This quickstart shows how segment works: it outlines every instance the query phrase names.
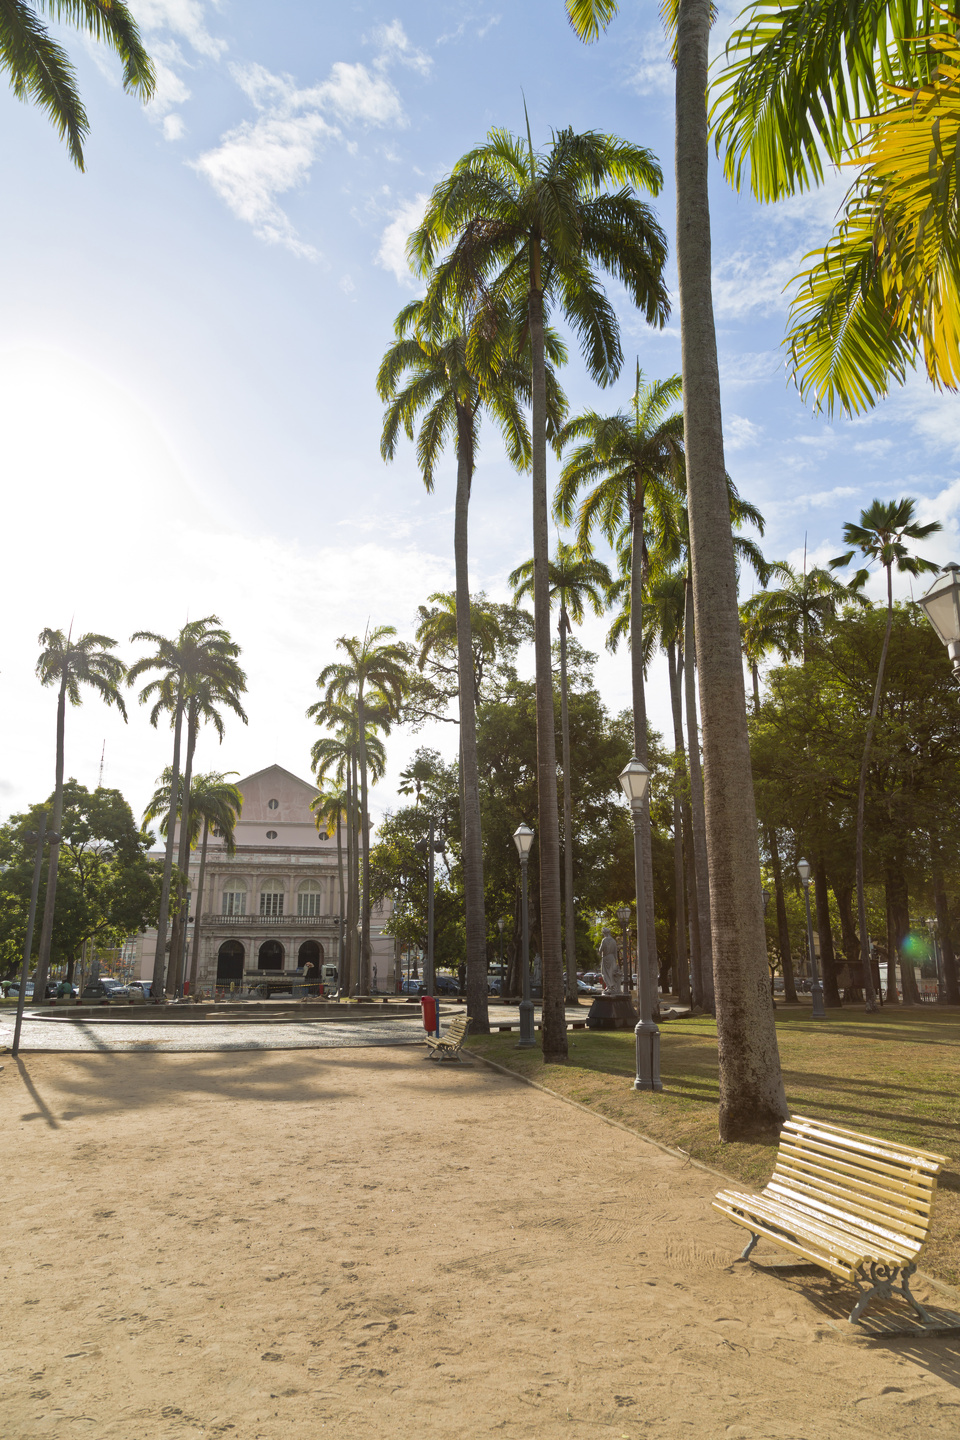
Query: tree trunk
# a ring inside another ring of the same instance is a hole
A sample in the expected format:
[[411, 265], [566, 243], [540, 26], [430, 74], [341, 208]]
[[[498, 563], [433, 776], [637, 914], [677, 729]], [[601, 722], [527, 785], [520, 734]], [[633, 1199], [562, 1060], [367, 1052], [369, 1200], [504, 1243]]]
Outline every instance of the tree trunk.
[[338, 994], [342, 991], [344, 980], [345, 963], [344, 950], [346, 917], [345, 910], [345, 901], [341, 812], [338, 805], [336, 821], [337, 839], [337, 853], [339, 896], [339, 923], [337, 964], [338, 974]]
[[837, 979], [837, 968], [832, 933], [828, 887], [824, 864], [818, 854], [813, 855], [814, 870], [817, 932], [819, 937], [821, 977], [825, 1007], [835, 1009], [842, 1008]]
[[177, 908], [174, 921], [168, 991], [175, 994], [181, 987], [188, 939], [189, 891], [188, 878], [190, 846], [190, 795], [195, 748], [199, 727], [199, 723], [192, 700], [187, 704], [187, 745], [180, 807], [179, 838], [177, 861], [180, 878], [177, 894]]
[[[674, 735], [675, 756], [674, 795], [674, 848], [677, 946], [676, 951], [678, 1001], [685, 1005], [690, 1003], [690, 979], [686, 943], [687, 929], [684, 893], [685, 867], [683, 837], [683, 800], [679, 791], [686, 778], [686, 762], [682, 724], [682, 705], [680, 687], [680, 664], [675, 643], [671, 642], [667, 648], [669, 681]], [[690, 930], [691, 943], [696, 928], [697, 944], [699, 949], [699, 926], [692, 912]], [[699, 971], [699, 953], [695, 967]], [[688, 848], [691, 839], [688, 832]], [[693, 898], [695, 911], [695, 888]]]
[[174, 746], [163, 876], [157, 928], [157, 936], [151, 992], [153, 998], [158, 1000], [164, 995], [164, 980], [166, 964], [166, 944], [173, 862], [174, 835], [179, 796], [179, 773], [183, 712], [182, 680], [179, 680], [176, 694], [174, 736]]
[[944, 976], [947, 1004], [960, 1005], [960, 981], [958, 977], [957, 958], [952, 939], [952, 929], [941, 864], [935, 863], [933, 869], [933, 885], [942, 965]]
[[[632, 700], [635, 756], [646, 766], [649, 761], [648, 732], [646, 711], [643, 657], [643, 522], [645, 507], [644, 491], [640, 486], [631, 520], [631, 600], [630, 633]], [[644, 882], [644, 895], [646, 915], [646, 935], [649, 969], [654, 998], [658, 965], [655, 920], [651, 830], [649, 805], [650, 793], [648, 785], [643, 801], [640, 831]]]
[[[761, 895], [757, 826], [749, 748], [737, 597], [737, 581], [723, 449], [719, 378], [712, 303], [706, 99], [711, 0], [679, 0], [676, 95], [677, 244], [688, 504], [704, 747], [706, 840], [709, 854], [710, 931], [716, 994], [720, 1090], [720, 1139], [733, 1140], [776, 1135], [788, 1114], [771, 1003]], [[696, 735], [688, 730], [692, 769]]]
[[782, 875], [782, 867], [780, 859], [776, 831], [774, 827], [768, 827], [768, 846], [771, 857], [771, 867], [774, 878], [775, 897], [778, 931], [778, 941], [784, 973], [785, 1001], [792, 1004], [798, 1003], [793, 965]]
[[482, 831], [478, 775], [476, 707], [468, 562], [468, 521], [473, 463], [473, 416], [458, 404], [458, 465], [454, 535], [458, 677], [462, 795], [462, 822], [466, 955], [466, 999], [472, 1034], [489, 1034]]
[[192, 940], [192, 951], [190, 971], [190, 993], [195, 995], [198, 981], [200, 928], [209, 826], [205, 817], [203, 828], [199, 869], [194, 911], [194, 930]]
[[360, 838], [362, 862], [361, 923], [359, 976], [358, 994], [366, 996], [370, 993], [371, 960], [370, 939], [370, 909], [368, 778], [365, 711], [361, 683], [357, 687], [360, 778]]
[[899, 962], [900, 984], [902, 1002], [906, 1007], [920, 1004], [913, 964], [905, 942], [909, 935], [909, 897], [906, 880], [903, 871], [888, 865], [885, 876], [886, 884], [888, 923], [888, 943], [892, 944], [891, 955]]
[[350, 910], [348, 939], [350, 959], [350, 995], [358, 995], [360, 979], [358, 922], [360, 914], [360, 862], [359, 858], [360, 842], [360, 810], [358, 802], [358, 774], [356, 754], [350, 756], [352, 804], [352, 846]]
[[[864, 864], [865, 800], [871, 748], [882, 688], [893, 622], [892, 579], [892, 565], [887, 565], [887, 619], [883, 644], [859, 776], [856, 833], [856, 883], [861, 954], [866, 1000], [865, 1009], [869, 1012], [875, 1011], [877, 1007], [870, 962], [868, 930], [865, 897]], [[904, 1001], [909, 1004], [905, 990]]]
[[566, 976], [566, 998], [568, 1003], [578, 1004], [575, 927], [572, 803], [572, 786], [567, 674], [567, 636], [570, 626], [565, 606], [561, 604], [559, 631], [560, 638], [561, 720], [563, 787], [563, 840]]
[[[693, 587], [688, 577], [685, 583], [684, 674], [687, 715], [687, 736], [689, 752], [692, 831], [698, 901], [697, 910], [699, 928], [701, 1005], [712, 1013], [716, 1010], [711, 916], [710, 878], [696, 700], [696, 636]], [[764, 931], [764, 955], [766, 959], [766, 944]]]
[[848, 883], [839, 882], [834, 878], [831, 883], [837, 906], [840, 922], [842, 944], [845, 960], [851, 971], [851, 989], [860, 991], [855, 978], [861, 967], [861, 949], [853, 914], [853, 886]]
[[532, 269], [529, 299], [532, 395], [532, 458], [534, 601], [538, 783], [541, 950], [543, 985], [542, 1014], [542, 1039], [544, 1062], [564, 1061], [568, 1053], [566, 1025], [561, 926], [559, 827], [556, 779], [557, 775], [551, 644], [549, 560], [549, 522], [546, 463], [546, 396], [543, 300], [539, 270], [539, 253], [535, 241], [532, 246]]
[[[49, 845], [48, 871], [37, 963], [34, 978], [34, 995], [42, 1001], [48, 976], [53, 934], [60, 840], [52, 840]], [[67, 676], [66, 667], [68, 662], [64, 659], [64, 670], [58, 697], [56, 732], [56, 759], [53, 819], [50, 828], [58, 837], [61, 832], [63, 803], [65, 707]]]

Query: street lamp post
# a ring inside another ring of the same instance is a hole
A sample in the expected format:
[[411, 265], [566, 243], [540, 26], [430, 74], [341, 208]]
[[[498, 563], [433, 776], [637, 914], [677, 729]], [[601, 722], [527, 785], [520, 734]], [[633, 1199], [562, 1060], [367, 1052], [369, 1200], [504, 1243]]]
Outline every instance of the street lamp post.
[[813, 869], [807, 860], [800, 858], [797, 868], [804, 890], [809, 954], [812, 980], [811, 988], [812, 1000], [812, 1019], [827, 1019], [824, 1006], [822, 986], [820, 981], [814, 946], [813, 930], [809, 894], [809, 889]]
[[[56, 842], [62, 837], [53, 831], [46, 832], [46, 812], [41, 814], [39, 832], [27, 832], [24, 838], [29, 842], [36, 842], [35, 861], [27, 928], [25, 939], [20, 983], [14, 1033], [11, 1051], [13, 1057], [18, 1056], [29, 969], [45, 841]], [[45, 997], [35, 995], [34, 999], [42, 1003]]]
[[528, 861], [534, 838], [534, 831], [522, 821], [514, 833], [513, 838], [520, 858], [521, 874], [522, 981], [522, 999], [519, 1007], [520, 1023], [520, 1035], [518, 1048], [530, 1048], [535, 1046], [534, 1025], [534, 1013], [530, 990], [528, 906]]
[[947, 648], [956, 678], [960, 679], [960, 565], [953, 562], [947, 564], [926, 593], [918, 602], [941, 640]]
[[937, 922], [935, 918], [929, 917], [926, 922], [930, 935], [937, 975], [937, 995], [938, 1003], [942, 1004], [946, 1001], [945, 980], [942, 962], [941, 952], [936, 932]]
[[643, 811], [643, 800], [649, 780], [649, 770], [634, 756], [619, 774], [620, 783], [631, 806], [634, 832], [635, 884], [636, 889], [638, 1006], [640, 1018], [635, 1028], [636, 1054], [636, 1076], [633, 1087], [637, 1090], [662, 1091], [659, 1066], [660, 1032], [653, 1019], [654, 999], [647, 944], [645, 899], [641, 831]]
[[630, 973], [628, 925], [631, 913], [628, 905], [621, 905], [616, 912], [621, 924], [624, 958], [624, 970], [625, 988], [627, 995], [631, 993]]
[[504, 982], [505, 978], [504, 967], [503, 936], [505, 925], [505, 918], [501, 916], [497, 921], [497, 925], [499, 933], [499, 942], [500, 996], [502, 1001], [504, 993]]

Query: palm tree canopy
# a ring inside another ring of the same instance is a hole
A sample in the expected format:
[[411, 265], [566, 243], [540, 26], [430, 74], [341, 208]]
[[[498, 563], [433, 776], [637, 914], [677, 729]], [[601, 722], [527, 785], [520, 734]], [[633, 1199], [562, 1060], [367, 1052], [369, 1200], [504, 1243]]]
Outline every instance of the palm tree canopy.
[[[397, 634], [395, 627], [386, 625], [367, 632], [362, 640], [357, 637], [339, 637], [336, 644], [348, 659], [328, 664], [317, 679], [317, 687], [325, 693], [326, 701], [362, 698], [368, 689], [376, 692], [376, 704], [392, 706], [395, 714], [403, 697], [409, 663], [409, 653], [404, 643], [390, 639]], [[311, 707], [307, 714], [316, 713], [316, 707]]]
[[816, 566], [800, 574], [785, 562], [777, 562], [769, 568], [783, 583], [777, 588], [758, 591], [740, 606], [741, 626], [747, 658], [759, 660], [774, 647], [787, 657], [802, 653], [804, 645], [824, 635], [836, 619], [839, 609], [850, 602], [867, 603], [861, 592], [862, 581], [857, 576], [846, 585], [828, 570]]
[[[558, 540], [554, 558], [550, 562], [548, 568], [551, 599], [559, 599], [564, 623], [568, 629], [571, 621], [579, 625], [583, 623], [586, 604], [597, 617], [604, 612], [612, 579], [608, 566], [591, 555], [585, 555], [576, 547]], [[507, 578], [514, 591], [514, 604], [518, 605], [527, 595], [532, 596], [534, 586], [533, 559], [515, 568]]]
[[[340, 732], [334, 736], [320, 736], [311, 749], [311, 762], [318, 780], [322, 782], [331, 771], [339, 784], [345, 782], [350, 761], [359, 759], [359, 742], [355, 726], [352, 733]], [[386, 752], [382, 741], [377, 735], [368, 733], [366, 739], [367, 768], [375, 782], [381, 779], [386, 771]]]
[[[222, 836], [228, 853], [232, 855], [236, 850], [235, 827], [242, 808], [243, 798], [238, 788], [228, 780], [228, 776], [237, 772], [211, 772], [192, 776], [191, 781], [188, 807], [190, 847], [195, 849], [205, 823]], [[167, 836], [172, 778], [172, 767], [166, 767], [144, 813], [144, 824], [159, 820], [159, 828], [162, 835]], [[182, 818], [184, 797], [182, 785], [179, 789], [176, 816], [178, 821]]]
[[0, 68], [8, 74], [15, 97], [35, 104], [49, 116], [77, 169], [84, 170], [83, 143], [89, 132], [89, 122], [78, 90], [76, 72], [64, 47], [54, 40], [37, 11], [45, 11], [56, 24], [70, 24], [87, 33], [96, 43], [111, 47], [123, 62], [123, 89], [137, 94], [144, 103], [153, 97], [156, 86], [155, 68], [141, 41], [139, 29], [128, 5], [119, 0], [5, 0], [0, 9]]
[[131, 637], [131, 641], [146, 641], [156, 646], [155, 653], [136, 661], [127, 674], [127, 683], [133, 685], [143, 675], [155, 671], [161, 672], [141, 689], [139, 699], [141, 704], [154, 700], [150, 716], [151, 724], [156, 726], [161, 714], [170, 713], [175, 720], [178, 700], [193, 701], [197, 714], [212, 720], [222, 736], [222, 722], [215, 716], [217, 703], [225, 703], [247, 723], [238, 697], [246, 688], [246, 675], [237, 662], [240, 649], [215, 615], [186, 623], [174, 641], [150, 631], [137, 631]]
[[42, 685], [64, 685], [65, 695], [73, 706], [81, 705], [80, 685], [88, 685], [96, 690], [105, 702], [116, 706], [126, 722], [127, 713], [119, 686], [127, 676], [126, 666], [111, 650], [117, 642], [110, 637], [90, 632], [74, 640], [59, 630], [45, 628], [37, 639], [43, 649], [36, 666], [36, 673]]
[[861, 118], [881, 110], [886, 86], [928, 80], [936, 64], [934, 51], [912, 44], [918, 33], [947, 30], [953, 19], [927, 0], [751, 0], [725, 48], [727, 64], [715, 83], [711, 118], [727, 178], [739, 189], [746, 175], [757, 198], [768, 202], [822, 182], [825, 163], [841, 164], [848, 150], [859, 142]]
[[[515, 335], [525, 327], [528, 294], [542, 294], [545, 318], [555, 307], [563, 313], [577, 337], [590, 375], [602, 385], [615, 380], [623, 361], [616, 312], [596, 276], [599, 267], [621, 284], [650, 323], [662, 327], [669, 313], [668, 293], [662, 274], [667, 252], [666, 238], [650, 207], [636, 197], [634, 186], [658, 195], [662, 182], [660, 167], [650, 150], [610, 135], [568, 129], [553, 133], [550, 145], [539, 151], [503, 129], [493, 129], [484, 144], [468, 152], [433, 190], [423, 223], [410, 239], [408, 251], [419, 274], [429, 277], [427, 312], [434, 322], [466, 300], [474, 302], [486, 323], [472, 327], [467, 360], [478, 371], [502, 342], [503, 326]], [[501, 315], [500, 325], [489, 322], [493, 313]]]
[[[325, 834], [328, 839], [336, 835], [340, 824], [349, 822], [350, 814], [347, 791], [341, 784], [326, 788], [310, 802], [310, 807], [314, 814], [317, 830]], [[354, 816], [357, 806], [353, 806]]]
[[[914, 521], [915, 502], [908, 497], [895, 501], [874, 500], [870, 506], [861, 511], [859, 523], [848, 522], [844, 527], [844, 540], [852, 549], [830, 561], [831, 568], [843, 569], [850, 565], [857, 550], [870, 562], [877, 563], [888, 572], [888, 580], [894, 566], [898, 572], [916, 576], [925, 572], [938, 571], [940, 567], [933, 562], [910, 554], [904, 542], [922, 540], [942, 529], [941, 522], [918, 523]], [[868, 571], [864, 569], [857, 572], [851, 584], [861, 586], [867, 579]]]

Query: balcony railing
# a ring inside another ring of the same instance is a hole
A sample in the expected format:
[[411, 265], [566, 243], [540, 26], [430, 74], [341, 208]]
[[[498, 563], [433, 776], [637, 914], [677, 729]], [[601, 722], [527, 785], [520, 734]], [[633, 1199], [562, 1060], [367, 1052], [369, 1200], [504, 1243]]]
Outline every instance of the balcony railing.
[[291, 928], [329, 927], [339, 924], [339, 915], [306, 915], [292, 914], [276, 915], [246, 914], [220, 915], [213, 913], [204, 913], [201, 918], [202, 927], [239, 926], [254, 928], [284, 926]]

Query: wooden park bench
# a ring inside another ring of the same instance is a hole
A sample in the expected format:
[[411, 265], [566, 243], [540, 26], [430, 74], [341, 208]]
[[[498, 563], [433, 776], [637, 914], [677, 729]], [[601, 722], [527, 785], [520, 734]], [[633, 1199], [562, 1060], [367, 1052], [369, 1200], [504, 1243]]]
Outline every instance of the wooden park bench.
[[460, 1060], [460, 1052], [470, 1026], [470, 1018], [462, 1014], [451, 1021], [444, 1036], [439, 1037], [429, 1034], [424, 1037], [428, 1049], [428, 1058], [438, 1060]]
[[896, 1288], [925, 1323], [933, 1322], [911, 1293], [908, 1284], [929, 1229], [933, 1195], [941, 1168], [950, 1163], [947, 1157], [795, 1115], [783, 1126], [775, 1168], [769, 1184], [758, 1194], [725, 1189], [716, 1196], [713, 1206], [752, 1234], [740, 1258], [747, 1259], [762, 1234], [779, 1246], [856, 1285], [861, 1295], [848, 1318], [852, 1324], [875, 1298], [890, 1298]]

